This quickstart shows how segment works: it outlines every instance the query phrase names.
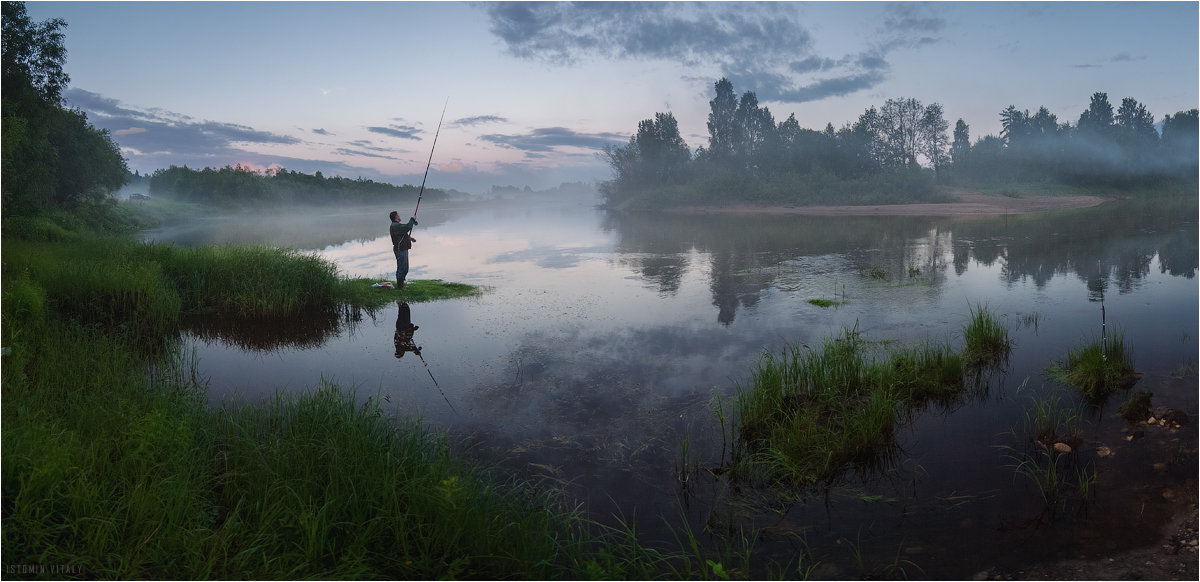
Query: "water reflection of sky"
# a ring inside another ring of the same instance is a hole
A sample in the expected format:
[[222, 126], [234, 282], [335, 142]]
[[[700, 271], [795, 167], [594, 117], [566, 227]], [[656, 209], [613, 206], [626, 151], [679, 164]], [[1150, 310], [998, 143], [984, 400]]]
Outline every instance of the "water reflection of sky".
[[[990, 390], [947, 411], [930, 410], [916, 416], [898, 437], [905, 453], [899, 467], [925, 500], [971, 490], [979, 506], [972, 519], [991, 520], [1005, 503], [1024, 503], [1023, 497], [992, 491], [1013, 486], [995, 453], [1033, 395], [1063, 390], [1042, 375], [1047, 365], [1100, 333], [1101, 305], [1087, 284], [1097, 260], [1120, 261], [1114, 248], [1139, 248], [1124, 265], [1104, 271], [1106, 325], [1125, 334], [1146, 387], [1160, 400], [1197, 417], [1195, 381], [1183, 390], [1167, 378], [1197, 357], [1197, 279], [1167, 274], [1173, 270], [1194, 273], [1194, 249], [1183, 248], [1165, 269], [1152, 239], [1138, 232], [1088, 242], [1071, 235], [1055, 239], [1069, 250], [1019, 243], [1030, 236], [1010, 225], [934, 225], [910, 219], [844, 223], [860, 230], [840, 234], [836, 224], [753, 220], [693, 224], [677, 220], [628, 225], [583, 205], [564, 208], [494, 208], [476, 211], [432, 211], [415, 233], [411, 277], [464, 282], [490, 287], [481, 298], [410, 305], [421, 355], [394, 356], [397, 309], [389, 306], [317, 347], [256, 351], [201, 341], [196, 349], [214, 400], [233, 392], [259, 398], [279, 387], [307, 390], [325, 378], [356, 387], [362, 396], [384, 392], [397, 412], [478, 435], [481, 451], [521, 468], [555, 465], [577, 483], [618, 488], [603, 492], [580, 485], [575, 492], [599, 500], [641, 487], [628, 503], [668, 503], [672, 497], [670, 468], [684, 435], [712, 465], [722, 442], [710, 402], [713, 394], [732, 394], [764, 351], [781, 351], [787, 343], [814, 345], [853, 326], [871, 339], [957, 341], [972, 309], [987, 305], [1009, 328], [1016, 345], [1006, 370], [992, 379]], [[329, 245], [319, 251], [347, 275], [388, 278], [395, 267], [384, 223], [378, 239]], [[821, 309], [809, 299], [846, 299], [842, 306]], [[911, 508], [912, 515], [938, 514], [937, 504]], [[929, 516], [930, 532], [950, 526]], [[887, 273], [882, 279], [870, 275], [875, 266]]]

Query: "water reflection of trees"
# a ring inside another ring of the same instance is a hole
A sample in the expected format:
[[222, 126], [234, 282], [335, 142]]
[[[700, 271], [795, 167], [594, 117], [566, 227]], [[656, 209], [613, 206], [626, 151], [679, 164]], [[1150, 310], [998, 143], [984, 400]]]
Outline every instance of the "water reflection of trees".
[[738, 308], [755, 305], [764, 291], [775, 285], [787, 262], [798, 258], [833, 254], [845, 256], [860, 273], [877, 266], [892, 274], [918, 268], [935, 292], [951, 264], [956, 275], [964, 275], [973, 261], [989, 267], [1000, 262], [1001, 283], [1009, 286], [1029, 280], [1041, 289], [1056, 276], [1073, 276], [1084, 282], [1099, 272], [1122, 294], [1134, 290], [1149, 274], [1156, 257], [1162, 274], [1194, 278], [1200, 259], [1197, 242], [1196, 199], [1114, 201], [1091, 209], [998, 217], [890, 217], [732, 216], [657, 214], [609, 214], [602, 227], [615, 234], [618, 261], [637, 272], [663, 294], [675, 294], [689, 269], [703, 269], [696, 261], [697, 252], [707, 258], [709, 285], [720, 323], [731, 324]]
[[252, 318], [225, 316], [187, 316], [180, 323], [181, 330], [205, 342], [218, 342], [234, 346], [246, 351], [269, 351], [279, 349], [309, 349], [321, 347], [328, 339], [345, 331], [353, 332], [362, 321], [364, 314], [372, 315], [362, 309], [349, 307], [332, 307], [310, 310], [302, 315], [283, 318]]

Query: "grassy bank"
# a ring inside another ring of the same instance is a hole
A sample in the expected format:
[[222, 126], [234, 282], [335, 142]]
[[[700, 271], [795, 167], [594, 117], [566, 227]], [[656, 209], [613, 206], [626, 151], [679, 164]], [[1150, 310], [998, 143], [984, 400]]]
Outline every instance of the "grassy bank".
[[548, 491], [458, 461], [446, 436], [428, 431], [416, 420], [391, 418], [377, 400], [331, 384], [304, 393], [279, 395], [267, 402], [208, 406], [193, 366], [182, 354], [177, 328], [181, 316], [198, 314], [287, 317], [330, 306], [376, 307], [396, 300], [419, 301], [478, 294], [474, 287], [431, 281], [415, 282], [402, 291], [372, 288], [369, 280], [342, 280], [331, 264], [307, 254], [262, 248], [216, 247], [186, 249], [56, 230], [50, 221], [30, 221], [53, 235], [3, 241], [3, 458], [3, 560], [8, 578], [298, 579], [303, 578], [535, 578], [539, 579], [701, 577], [708, 572], [698, 554], [666, 554], [640, 547], [631, 532], [602, 529]]

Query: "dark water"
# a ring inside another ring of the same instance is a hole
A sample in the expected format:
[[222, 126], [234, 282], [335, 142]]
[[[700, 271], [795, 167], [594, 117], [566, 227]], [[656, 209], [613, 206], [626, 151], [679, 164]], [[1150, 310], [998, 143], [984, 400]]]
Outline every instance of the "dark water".
[[[470, 437], [468, 454], [575, 495], [599, 520], [617, 512], [649, 539], [670, 540], [685, 517], [696, 532], [757, 531], [763, 557], [820, 561], [810, 575], [823, 578], [898, 577], [963, 578], [993, 566], [1011, 570], [1045, 559], [1097, 556], [1155, 540], [1158, 527], [1196, 482], [1196, 424], [1177, 430], [1144, 428], [1143, 437], [1127, 441], [1126, 422], [1114, 413], [1127, 394], [1082, 410], [1085, 441], [1069, 462], [1098, 472], [1087, 502], [1075, 496], [1049, 508], [1032, 482], [1014, 471], [1013, 451], [1023, 451], [1022, 422], [1035, 399], [1055, 396], [1067, 407], [1084, 406], [1074, 390], [1049, 380], [1042, 371], [1072, 349], [1100, 336], [1102, 305], [1107, 328], [1123, 333], [1142, 378], [1134, 389], [1153, 392], [1153, 406], [1176, 408], [1197, 419], [1197, 204], [1110, 203], [1087, 211], [980, 219], [899, 217], [690, 217], [604, 214], [584, 199], [559, 204], [422, 205], [411, 276], [490, 286], [483, 298], [392, 307], [348, 319], [335, 312], [287, 322], [189, 322], [201, 373], [208, 375], [211, 399], [264, 397], [276, 389], [311, 390], [324, 379], [355, 387], [361, 397], [384, 395], [397, 412]], [[735, 488], [706, 470], [720, 465], [724, 438], [713, 399], [732, 394], [764, 351], [780, 352], [789, 343], [814, 345], [853, 326], [867, 339], [959, 341], [971, 309], [984, 305], [1000, 316], [1016, 343], [1010, 360], [960, 401], [915, 410], [900, 427], [892, 454], [875, 470], [851, 473], [832, 487], [788, 492], [790, 499]], [[386, 278], [393, 269], [385, 210], [200, 222], [188, 229], [148, 233], [148, 238], [186, 244], [252, 241], [314, 250], [336, 261], [345, 274]], [[397, 329], [410, 323], [421, 354], [397, 349]], [[821, 309], [808, 299], [845, 299], [841, 307]], [[684, 461], [694, 468], [684, 486], [677, 476]]]

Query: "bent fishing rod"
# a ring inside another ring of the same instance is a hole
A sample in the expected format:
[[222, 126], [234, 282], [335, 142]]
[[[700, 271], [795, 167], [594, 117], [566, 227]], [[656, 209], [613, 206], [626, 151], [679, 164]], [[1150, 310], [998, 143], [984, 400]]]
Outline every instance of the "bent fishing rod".
[[434, 151], [436, 147], [436, 143], [444, 117], [445, 112], [448, 105], [448, 99], [447, 99], [440, 118], [432, 145], [431, 150], [422, 182], [420, 187], [418, 199], [412, 215], [414, 219], [418, 211], [421, 200], [423, 196], [423, 192], [430, 168]]

